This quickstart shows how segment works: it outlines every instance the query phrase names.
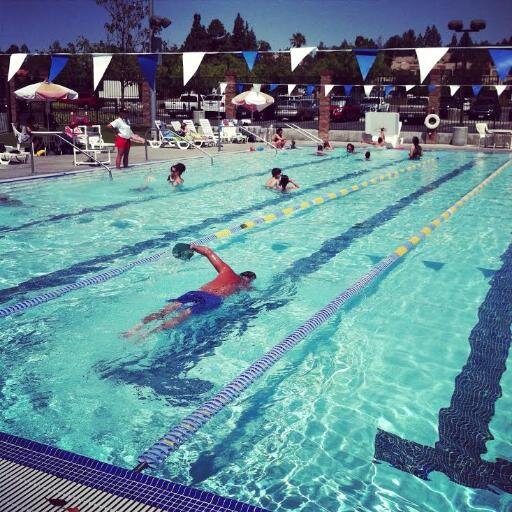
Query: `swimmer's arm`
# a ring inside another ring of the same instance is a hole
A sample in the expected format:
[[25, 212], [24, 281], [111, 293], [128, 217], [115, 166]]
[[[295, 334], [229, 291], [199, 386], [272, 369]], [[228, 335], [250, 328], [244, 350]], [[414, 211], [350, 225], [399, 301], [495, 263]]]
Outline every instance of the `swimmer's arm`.
[[209, 248], [205, 246], [199, 246], [191, 245], [190, 248], [194, 251], [208, 258], [210, 262], [219, 273], [228, 270], [233, 272], [230, 266], [225, 263], [216, 253]]

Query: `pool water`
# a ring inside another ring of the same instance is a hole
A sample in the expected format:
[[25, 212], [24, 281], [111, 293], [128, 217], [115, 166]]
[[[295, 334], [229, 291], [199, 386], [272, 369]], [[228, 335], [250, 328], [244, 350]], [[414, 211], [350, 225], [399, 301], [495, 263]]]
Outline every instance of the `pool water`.
[[[137, 457], [177, 423], [387, 255], [509, 160], [505, 154], [429, 151], [415, 169], [363, 189], [210, 244], [236, 271], [253, 270], [258, 276], [253, 290], [228, 298], [220, 309], [138, 342], [120, 335], [144, 316], [163, 307], [168, 299], [199, 287], [216, 275], [206, 259], [196, 256], [184, 263], [169, 253], [176, 242], [187, 242], [257, 217], [410, 165], [403, 151], [373, 151], [371, 161], [336, 150], [323, 159], [306, 150], [216, 157], [213, 166], [200, 159], [188, 161], [182, 190], [167, 186], [165, 165], [142, 166], [109, 179], [100, 172], [65, 178], [2, 185], [0, 191], [23, 204], [0, 207], [0, 233], [3, 257], [0, 272], [0, 308], [168, 249], [157, 261], [140, 265], [101, 284], [85, 287], [20, 313], [1, 318], [0, 430], [56, 446], [124, 467], [134, 467]], [[512, 488], [505, 478], [512, 465], [511, 423], [512, 377], [506, 370], [510, 342], [512, 269], [512, 179], [510, 166], [372, 286], [309, 336], [169, 458], [157, 475], [276, 511], [491, 511], [512, 508]], [[286, 195], [263, 188], [272, 167], [281, 167], [302, 187]]]

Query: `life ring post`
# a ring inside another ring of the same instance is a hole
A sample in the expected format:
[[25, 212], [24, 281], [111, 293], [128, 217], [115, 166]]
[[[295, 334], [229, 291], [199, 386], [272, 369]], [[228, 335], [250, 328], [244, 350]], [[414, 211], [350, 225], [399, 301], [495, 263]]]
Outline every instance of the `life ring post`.
[[426, 142], [430, 144], [434, 144], [438, 142], [437, 129], [440, 124], [440, 118], [436, 113], [432, 113], [425, 116], [424, 124], [427, 129], [427, 133]]

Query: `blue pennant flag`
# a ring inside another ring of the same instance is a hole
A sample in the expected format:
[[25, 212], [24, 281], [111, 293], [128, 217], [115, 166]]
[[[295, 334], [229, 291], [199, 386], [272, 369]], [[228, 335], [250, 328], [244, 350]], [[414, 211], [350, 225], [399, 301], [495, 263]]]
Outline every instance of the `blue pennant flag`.
[[144, 54], [142, 55], [138, 55], [137, 58], [138, 63], [145, 78], [152, 90], [155, 90], [155, 86], [156, 70], [158, 62], [158, 54]]
[[437, 86], [435, 85], [428, 85], [428, 92], [430, 93], [434, 92]]
[[353, 86], [351, 85], [344, 85], [345, 95], [349, 96], [351, 92]]
[[388, 85], [384, 86], [384, 95], [387, 96], [388, 96], [393, 89], [393, 86], [391, 85]]
[[49, 74], [48, 79], [51, 83], [55, 79], [65, 66], [69, 59], [69, 56], [59, 55], [55, 55], [51, 57], [51, 66]]
[[366, 50], [356, 49], [358, 50], [353, 50], [355, 54], [360, 70], [360, 71], [364, 81], [367, 75], [375, 60], [377, 52], [377, 49], [364, 49]]
[[489, 52], [494, 63], [500, 80], [504, 81], [512, 67], [512, 49], [489, 49]]
[[306, 95], [309, 96], [313, 95], [315, 91], [315, 86], [313, 85], [307, 85], [306, 90]]
[[243, 92], [244, 88], [244, 85], [239, 83], [236, 84], [236, 89], [237, 93], [239, 93]]
[[245, 59], [247, 66], [251, 72], [256, 61], [258, 56], [258, 52], [256, 51], [243, 51], [242, 53]]
[[473, 85], [472, 88], [474, 96], [478, 96], [479, 93], [482, 87], [481, 85]]
[[270, 84], [269, 88], [269, 92], [271, 92], [278, 88], [278, 84], [277, 84], [271, 83], [273, 84]]

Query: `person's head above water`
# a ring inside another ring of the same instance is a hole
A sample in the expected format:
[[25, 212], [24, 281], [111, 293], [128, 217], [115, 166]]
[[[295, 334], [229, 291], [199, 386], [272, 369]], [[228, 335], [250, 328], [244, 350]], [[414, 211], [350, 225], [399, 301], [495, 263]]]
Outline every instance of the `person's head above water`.
[[352, 143], [348, 143], [346, 147], [346, 151], [349, 153], [353, 153], [355, 148], [353, 144]]
[[282, 174], [280, 180], [279, 185], [282, 189], [282, 191], [285, 191], [287, 186], [290, 181], [288, 175], [286, 175]]
[[271, 171], [272, 176], [275, 178], [280, 178], [281, 174], [282, 174], [282, 170], [279, 168], [273, 168]]
[[257, 278], [255, 277], [257, 277], [255, 273], [251, 271], [243, 271], [245, 272], [241, 272], [239, 275], [243, 280], [246, 283], [244, 284], [249, 284]]
[[186, 168], [186, 166], [182, 163], [177, 163], [172, 166], [171, 167], [171, 173], [175, 173], [179, 175], [180, 176], [185, 172]]
[[412, 141], [413, 145], [415, 145], [415, 146], [419, 145], [419, 138], [417, 136], [413, 136]]
[[369, 160], [371, 155], [370, 151], [366, 151], [365, 155], [365, 159], [368, 160]]

